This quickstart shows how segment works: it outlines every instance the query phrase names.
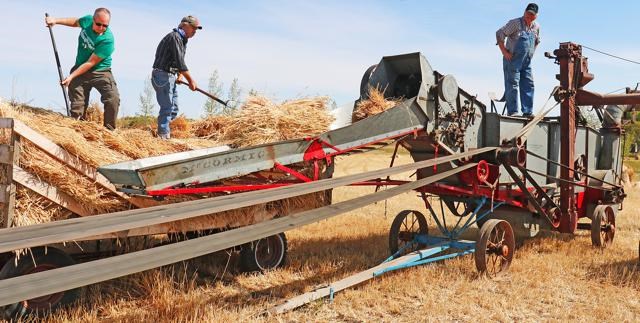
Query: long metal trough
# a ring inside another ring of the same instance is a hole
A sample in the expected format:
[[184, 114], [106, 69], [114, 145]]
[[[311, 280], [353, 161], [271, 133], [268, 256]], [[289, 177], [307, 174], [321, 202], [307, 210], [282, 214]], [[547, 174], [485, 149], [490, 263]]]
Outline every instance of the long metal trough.
[[[156, 190], [182, 184], [203, 183], [244, 175], [273, 168], [276, 164], [289, 165], [303, 161], [313, 141], [305, 139], [297, 139], [237, 149], [210, 148], [113, 164], [100, 167], [98, 171], [117, 186], [130, 188], [134, 192], [137, 188], [142, 194], [146, 190]], [[380, 114], [360, 121], [345, 127], [329, 131], [319, 136], [319, 140], [341, 150], [347, 150], [384, 139], [390, 139], [423, 129], [427, 121], [426, 114], [416, 102], [416, 98], [411, 98]], [[337, 151], [325, 145], [322, 149], [329, 154]]]

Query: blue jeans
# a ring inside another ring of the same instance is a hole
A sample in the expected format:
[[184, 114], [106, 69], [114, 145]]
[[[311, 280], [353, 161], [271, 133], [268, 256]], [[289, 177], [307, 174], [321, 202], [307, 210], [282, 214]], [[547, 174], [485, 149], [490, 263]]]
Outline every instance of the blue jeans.
[[157, 120], [158, 126], [158, 134], [161, 135], [170, 134], [170, 122], [176, 118], [179, 110], [178, 105], [178, 96], [176, 84], [177, 75], [154, 69], [151, 76], [152, 85], [156, 93], [156, 98], [160, 108]]
[[534, 84], [531, 67], [530, 65], [531, 59], [523, 55], [514, 55], [511, 61], [506, 60], [506, 58], [503, 58], [503, 67], [505, 86], [505, 95], [507, 110], [510, 115], [518, 112], [518, 94], [519, 94], [522, 112], [524, 114], [531, 114], [533, 109]]

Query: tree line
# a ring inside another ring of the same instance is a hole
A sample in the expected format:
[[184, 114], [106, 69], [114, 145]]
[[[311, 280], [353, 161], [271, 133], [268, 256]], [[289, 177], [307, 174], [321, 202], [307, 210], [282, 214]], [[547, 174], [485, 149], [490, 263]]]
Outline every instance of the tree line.
[[[226, 106], [212, 99], [208, 98], [202, 108], [202, 117], [207, 117], [217, 115], [228, 115], [233, 114], [236, 110], [240, 108], [243, 91], [237, 78], [233, 79], [226, 93], [226, 97], [224, 97], [224, 84], [219, 75], [218, 70], [214, 70], [209, 77], [207, 91], [214, 96], [228, 102]], [[151, 83], [150, 76], [145, 80], [143, 90], [139, 96], [139, 109], [135, 116], [145, 118], [151, 118], [157, 116], [155, 93]], [[248, 95], [255, 95], [257, 91], [250, 90]]]

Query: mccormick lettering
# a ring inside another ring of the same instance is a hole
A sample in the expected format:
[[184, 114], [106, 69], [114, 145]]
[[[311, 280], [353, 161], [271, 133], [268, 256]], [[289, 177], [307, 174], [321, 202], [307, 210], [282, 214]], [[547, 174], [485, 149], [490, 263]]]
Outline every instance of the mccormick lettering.
[[224, 156], [208, 158], [209, 159], [201, 160], [195, 162], [191, 164], [181, 165], [180, 170], [180, 174], [188, 175], [192, 175], [206, 169], [232, 165], [240, 162], [252, 160], [261, 159], [265, 156], [265, 150], [259, 150], [261, 151], [246, 152], [239, 154], [223, 157]]

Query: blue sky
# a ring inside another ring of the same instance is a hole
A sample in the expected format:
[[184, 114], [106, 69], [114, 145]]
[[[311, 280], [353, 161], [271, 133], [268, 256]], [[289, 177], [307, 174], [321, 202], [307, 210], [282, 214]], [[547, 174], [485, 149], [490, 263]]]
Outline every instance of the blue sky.
[[[309, 95], [329, 95], [340, 105], [358, 98], [360, 78], [367, 67], [378, 62], [382, 56], [421, 51], [438, 72], [454, 75], [461, 87], [488, 103], [487, 92], [503, 93], [501, 57], [494, 40], [495, 31], [510, 19], [521, 16], [528, 1], [449, 0], [445, 1], [392, 0], [384, 1], [156, 1], [2, 1], [4, 10], [0, 14], [0, 36], [4, 44], [0, 54], [0, 97], [10, 98], [62, 112], [64, 107], [49, 35], [43, 21], [45, 12], [57, 17], [81, 16], [102, 5], [112, 10], [111, 28], [116, 38], [116, 50], [113, 56], [113, 71], [121, 93], [120, 117], [135, 114], [139, 108], [139, 96], [150, 73], [157, 42], [187, 14], [197, 15], [204, 27], [189, 43], [186, 61], [199, 86], [205, 89], [210, 72], [217, 69], [226, 87], [237, 77], [244, 91], [253, 88], [279, 101]], [[536, 110], [541, 107], [556, 82], [557, 65], [542, 55], [546, 51], [553, 51], [560, 42], [571, 41], [634, 60], [640, 60], [636, 21], [640, 6], [639, 1], [616, 1], [615, 5], [600, 1], [550, 1], [541, 1], [539, 18], [543, 40], [533, 60], [536, 89]], [[585, 50], [590, 62], [590, 70], [597, 77], [586, 87], [592, 91], [607, 92], [640, 82], [640, 66]], [[56, 26], [54, 31], [65, 74], [74, 62], [78, 29]], [[180, 110], [190, 117], [200, 117], [206, 97], [182, 87], [180, 93]], [[99, 101], [98, 92], [92, 92], [92, 101]]]

